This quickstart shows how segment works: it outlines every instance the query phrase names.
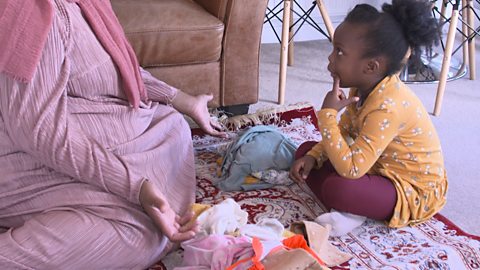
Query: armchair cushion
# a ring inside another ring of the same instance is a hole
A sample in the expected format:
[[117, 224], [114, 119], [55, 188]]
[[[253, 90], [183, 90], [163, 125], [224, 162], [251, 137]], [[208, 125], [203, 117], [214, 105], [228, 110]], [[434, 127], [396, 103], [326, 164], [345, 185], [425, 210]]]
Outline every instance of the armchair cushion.
[[125, 33], [136, 53], [140, 64], [144, 67], [155, 67], [188, 64], [206, 63], [220, 61], [224, 28], [223, 22], [205, 10], [202, 6], [191, 0], [167, 0], [157, 1], [153, 0], [145, 1], [117, 0], [111, 2], [124, 29]]

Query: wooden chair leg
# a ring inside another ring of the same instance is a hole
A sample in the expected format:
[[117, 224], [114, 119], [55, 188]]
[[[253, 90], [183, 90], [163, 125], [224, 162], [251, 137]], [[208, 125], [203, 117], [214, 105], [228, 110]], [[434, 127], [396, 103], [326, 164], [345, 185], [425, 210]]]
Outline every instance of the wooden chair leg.
[[278, 100], [278, 104], [283, 105], [285, 98], [286, 75], [288, 52], [289, 30], [291, 7], [291, 0], [284, 0], [283, 18], [282, 29], [281, 47], [280, 58], [280, 68], [279, 85]]
[[330, 39], [333, 39], [334, 32], [334, 28], [329, 16], [328, 12], [324, 4], [323, 0], [316, 0], [317, 4], [318, 9], [319, 8], [321, 15], [326, 27], [328, 33], [330, 37]]
[[471, 37], [468, 42], [468, 47], [469, 65], [470, 69], [469, 72], [470, 76], [470, 80], [475, 80], [476, 75], [476, 71], [475, 50], [475, 34], [473, 30], [471, 29], [475, 29], [474, 20], [473, 4], [473, 0], [467, 0], [468, 4], [467, 13], [468, 11], [467, 19], [468, 17], [468, 22], [467, 22], [470, 27], [469, 29], [468, 27], [468, 37]]
[[[469, 54], [468, 49], [468, 45], [467, 40], [468, 36], [468, 27], [466, 23], [462, 23], [462, 31], [465, 35], [462, 35], [462, 41], [463, 45], [462, 46], [463, 62], [460, 68], [460, 70], [461, 70], [465, 69], [468, 64], [469, 60], [468, 55]], [[467, 9], [464, 8], [467, 7], [467, 0], [462, 0], [461, 4], [462, 16], [462, 21], [467, 23], [468, 19], [468, 14]]]
[[436, 98], [434, 110], [433, 114], [436, 116], [439, 116], [441, 109], [443, 98], [447, 80], [453, 47], [458, 19], [459, 12], [458, 9], [458, 4], [456, 4], [452, 10], [450, 25], [448, 32], [445, 49], [439, 81]]
[[[279, 79], [278, 99], [277, 103], [281, 105], [285, 103], [285, 99], [286, 77], [287, 65], [293, 65], [294, 46], [293, 37], [294, 32], [292, 27], [293, 23], [293, 13], [292, 11], [293, 7], [292, 0], [284, 0], [283, 14], [282, 31], [281, 43]], [[316, 3], [320, 11], [323, 20], [327, 29], [330, 39], [333, 39], [334, 29], [327, 11], [323, 2], [323, 0], [316, 0]]]
[[289, 18], [289, 34], [288, 53], [288, 60], [287, 65], [289, 66], [293, 66], [294, 62], [294, 43], [293, 39], [294, 35], [293, 22], [293, 11], [294, 5], [291, 5], [291, 10]]
[[[441, 6], [441, 10], [440, 12], [441, 14], [439, 23], [442, 24], [443, 24], [445, 20], [444, 18], [446, 15], [446, 4], [445, 2], [449, 0], [442, 0]], [[465, 0], [461, 0], [463, 1]]]

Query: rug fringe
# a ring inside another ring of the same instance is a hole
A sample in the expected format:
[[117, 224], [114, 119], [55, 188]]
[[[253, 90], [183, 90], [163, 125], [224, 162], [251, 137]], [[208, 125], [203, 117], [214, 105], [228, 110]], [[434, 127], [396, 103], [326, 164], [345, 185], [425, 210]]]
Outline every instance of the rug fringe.
[[[210, 110], [210, 114], [213, 119], [218, 121], [223, 128], [228, 131], [237, 131], [242, 128], [248, 126], [260, 125], [262, 124], [271, 123], [277, 125], [280, 123], [280, 115], [281, 113], [293, 110], [300, 110], [308, 108], [312, 108], [314, 106], [309, 102], [299, 102], [297, 103], [282, 106], [276, 105], [270, 107], [266, 107], [257, 109], [254, 113], [248, 114], [240, 115], [229, 117], [223, 112], [216, 109]], [[192, 119], [187, 116], [184, 116], [191, 128], [198, 128], [198, 126]]]
[[255, 113], [249, 114], [241, 115], [230, 117], [219, 118], [218, 120], [227, 130], [232, 131], [236, 131], [246, 126], [261, 125], [261, 124], [270, 123], [277, 125], [280, 123], [280, 115], [281, 113], [293, 110], [299, 110], [312, 107], [314, 106], [308, 102], [300, 102], [298, 103], [281, 106], [277, 106], [262, 108], [258, 109]]

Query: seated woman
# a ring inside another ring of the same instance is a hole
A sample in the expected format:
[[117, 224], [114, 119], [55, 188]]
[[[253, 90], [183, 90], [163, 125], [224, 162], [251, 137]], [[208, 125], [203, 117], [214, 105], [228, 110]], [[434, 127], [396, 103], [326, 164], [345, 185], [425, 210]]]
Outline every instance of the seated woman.
[[211, 95], [190, 96], [156, 79], [140, 68], [108, 1], [82, 0], [8, 0], [0, 2], [0, 146], [0, 226], [7, 229], [0, 233], [0, 269], [143, 269], [156, 262], [171, 249], [173, 243], [194, 237], [197, 225], [185, 225], [193, 216], [187, 211], [195, 196], [195, 179], [194, 160], [190, 130], [181, 113], [189, 115], [210, 135], [225, 136], [216, 123], [211, 123], [206, 103], [212, 99]]

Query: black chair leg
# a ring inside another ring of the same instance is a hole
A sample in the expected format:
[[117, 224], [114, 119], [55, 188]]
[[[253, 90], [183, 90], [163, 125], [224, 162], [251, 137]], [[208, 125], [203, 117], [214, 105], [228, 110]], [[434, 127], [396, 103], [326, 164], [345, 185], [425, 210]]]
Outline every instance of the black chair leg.
[[226, 114], [229, 117], [239, 115], [248, 114], [249, 106], [249, 104], [239, 104], [241, 105], [223, 106], [218, 108], [219, 111]]

